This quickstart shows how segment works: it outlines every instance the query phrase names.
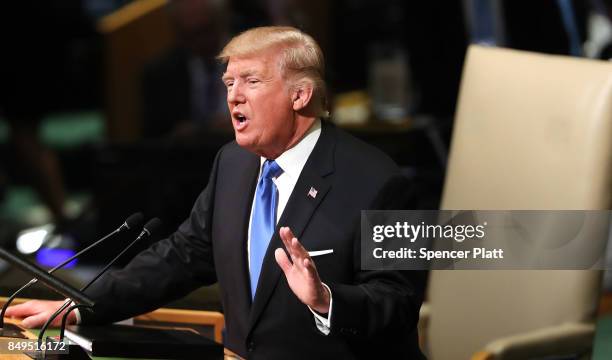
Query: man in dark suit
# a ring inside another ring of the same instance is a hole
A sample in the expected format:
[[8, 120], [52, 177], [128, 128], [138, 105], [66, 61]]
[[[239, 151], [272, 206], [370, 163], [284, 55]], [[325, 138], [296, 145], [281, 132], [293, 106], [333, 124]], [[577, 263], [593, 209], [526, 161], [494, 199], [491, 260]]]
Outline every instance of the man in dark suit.
[[[394, 208], [405, 205], [408, 189], [395, 164], [383, 154], [320, 119], [326, 115], [322, 53], [310, 36], [290, 27], [265, 27], [250, 30], [232, 39], [218, 57], [228, 65], [223, 76], [236, 141], [226, 145], [217, 154], [208, 185], [198, 198], [189, 217], [174, 234], [140, 254], [124, 269], [109, 274], [88, 293], [98, 301], [101, 310], [94, 314], [81, 313], [83, 323], [111, 322], [154, 309], [203, 285], [219, 281], [226, 320], [226, 346], [240, 355], [255, 359], [281, 359], [364, 358], [384, 357], [420, 359], [416, 327], [422, 296], [422, 280], [419, 273], [404, 273], [392, 271], [363, 271], [360, 266], [360, 210]], [[16, 316], [38, 316], [56, 308], [39, 302], [15, 308], [11, 313]], [[34, 320], [25, 319], [26, 325], [34, 325]]]

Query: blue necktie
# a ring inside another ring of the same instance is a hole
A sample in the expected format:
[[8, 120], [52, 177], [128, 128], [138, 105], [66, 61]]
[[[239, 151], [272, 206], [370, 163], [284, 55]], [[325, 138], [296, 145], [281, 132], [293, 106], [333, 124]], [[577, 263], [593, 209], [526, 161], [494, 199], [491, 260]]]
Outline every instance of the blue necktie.
[[252, 299], [254, 299], [264, 257], [271, 238], [274, 232], [276, 220], [277, 189], [271, 178], [279, 176], [283, 171], [275, 161], [267, 159], [264, 163], [260, 178], [258, 182], [251, 222], [250, 255], [250, 269], [251, 291]]

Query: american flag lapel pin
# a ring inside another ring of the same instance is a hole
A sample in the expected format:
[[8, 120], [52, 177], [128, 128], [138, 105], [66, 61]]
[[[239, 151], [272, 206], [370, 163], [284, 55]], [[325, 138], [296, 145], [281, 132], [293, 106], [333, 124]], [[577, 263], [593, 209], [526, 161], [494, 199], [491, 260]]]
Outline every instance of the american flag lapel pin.
[[308, 192], [308, 197], [312, 197], [314, 199], [316, 198], [318, 191], [313, 187], [312, 186]]

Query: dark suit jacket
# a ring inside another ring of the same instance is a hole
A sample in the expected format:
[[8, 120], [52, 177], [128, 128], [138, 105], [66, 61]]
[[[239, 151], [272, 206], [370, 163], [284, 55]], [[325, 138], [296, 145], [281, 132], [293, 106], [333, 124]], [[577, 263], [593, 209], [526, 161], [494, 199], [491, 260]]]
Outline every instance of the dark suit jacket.
[[[326, 337], [317, 330], [312, 313], [293, 294], [274, 258], [274, 249], [283, 246], [277, 232], [272, 238], [263, 264], [257, 295], [251, 304], [246, 247], [249, 215], [260, 163], [259, 157], [243, 149], [233, 142], [223, 147], [217, 155], [208, 185], [198, 198], [189, 217], [173, 235], [140, 254], [123, 270], [110, 274], [87, 293], [99, 300], [100, 309], [96, 315], [83, 314], [83, 322], [108, 322], [151, 310], [185, 295], [199, 286], [219, 281], [226, 322], [226, 346], [241, 355], [252, 359], [277, 359], [372, 358], [385, 357], [415, 359], [422, 358], [418, 345], [416, 327], [422, 296], [422, 274], [417, 272], [365, 271], [360, 270], [360, 210], [402, 207], [409, 190], [394, 163], [382, 153], [324, 122], [321, 135], [301, 174], [277, 226], [289, 226], [308, 251], [334, 249], [333, 253], [314, 258], [320, 277], [332, 289], [333, 305], [330, 334]], [[312, 186], [318, 191], [315, 198], [307, 195]]]

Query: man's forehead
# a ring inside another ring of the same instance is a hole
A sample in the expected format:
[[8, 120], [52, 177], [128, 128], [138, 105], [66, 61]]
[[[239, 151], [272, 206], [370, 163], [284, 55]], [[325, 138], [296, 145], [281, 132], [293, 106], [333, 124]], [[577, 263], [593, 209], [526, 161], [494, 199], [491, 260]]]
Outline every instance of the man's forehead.
[[228, 60], [227, 66], [224, 74], [224, 78], [226, 75], [237, 76], [244, 76], [267, 73], [275, 69], [278, 64], [279, 64], [278, 51], [266, 51], [250, 55], [244, 56], [231, 56]]
[[230, 77], [246, 77], [254, 75], [260, 75], [266, 73], [265, 67], [248, 67], [236, 68], [234, 67], [230, 68], [229, 66], [223, 74], [223, 78]]

